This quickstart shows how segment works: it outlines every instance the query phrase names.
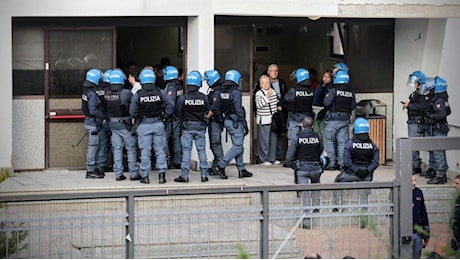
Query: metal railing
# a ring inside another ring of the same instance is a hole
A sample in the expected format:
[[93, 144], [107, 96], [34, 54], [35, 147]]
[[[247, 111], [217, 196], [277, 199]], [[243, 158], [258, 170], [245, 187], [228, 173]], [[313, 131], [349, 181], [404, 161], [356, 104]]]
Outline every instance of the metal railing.
[[[240, 247], [253, 258], [302, 258], [307, 252], [317, 252], [328, 258], [342, 258], [345, 254], [363, 258], [388, 258], [394, 250], [395, 243], [391, 240], [395, 213], [392, 199], [399, 186], [398, 182], [372, 182], [367, 183], [351, 183], [279, 186], [148, 190], [72, 193], [60, 193], [11, 196], [0, 194], [0, 199], [3, 203], [0, 209], [1, 223], [0, 232], [2, 236], [1, 247], [5, 248], [2, 257], [11, 258], [236, 258]], [[296, 192], [321, 190], [321, 204], [317, 207], [302, 207]], [[358, 204], [356, 189], [372, 189], [369, 204]], [[343, 205], [335, 205], [332, 194], [337, 190], [344, 190]], [[305, 229], [299, 225], [304, 216], [312, 219], [311, 229]], [[366, 228], [359, 228], [362, 221], [366, 222]], [[317, 209], [315, 213], [305, 215], [306, 211], [312, 212]], [[366, 212], [361, 212], [361, 208], [367, 208]]]

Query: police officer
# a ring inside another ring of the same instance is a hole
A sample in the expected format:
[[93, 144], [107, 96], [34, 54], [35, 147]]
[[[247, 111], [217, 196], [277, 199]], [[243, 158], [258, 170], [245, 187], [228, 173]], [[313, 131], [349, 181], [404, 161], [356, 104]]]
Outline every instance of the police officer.
[[96, 89], [99, 83], [101, 76], [101, 72], [97, 69], [90, 69], [86, 74], [86, 78], [83, 84], [84, 90], [82, 94], [82, 111], [85, 115], [84, 126], [88, 135], [88, 142], [86, 164], [86, 178], [104, 178], [104, 173], [99, 171], [98, 167], [103, 159], [98, 156], [99, 142], [99, 136], [98, 121], [102, 122], [106, 119], [106, 115], [102, 111], [102, 106], [96, 92]]
[[222, 140], [223, 122], [224, 122], [221, 109], [221, 96], [220, 98], [221, 90], [221, 78], [219, 72], [216, 70], [208, 70], [204, 72], [204, 79], [209, 87], [209, 91], [208, 98], [209, 106], [208, 119], [209, 117], [208, 126], [208, 132], [210, 144], [210, 148], [213, 154], [214, 158], [211, 166], [208, 170], [208, 175], [219, 175], [218, 167], [223, 159], [224, 155], [222, 145]]
[[349, 71], [349, 67], [343, 62], [336, 62], [332, 67], [332, 69], [333, 75], [337, 75], [335, 74], [340, 70], [345, 71], [347, 74]]
[[[430, 94], [425, 93], [424, 89], [425, 83], [426, 77], [423, 72], [419, 71], [415, 71], [410, 74], [408, 80], [407, 85], [416, 89], [409, 95], [409, 101], [405, 101], [401, 102], [403, 107], [407, 109], [408, 118], [407, 122], [408, 128], [408, 137], [422, 137], [425, 131], [424, 116], [425, 111], [429, 105], [430, 101]], [[412, 161], [413, 173], [419, 174], [422, 173], [421, 166], [421, 160], [419, 151], [412, 151]]]
[[182, 124], [182, 129], [181, 142], [183, 154], [182, 153], [181, 175], [174, 179], [175, 182], [189, 182], [190, 162], [192, 146], [194, 142], [195, 144], [200, 162], [201, 182], [208, 182], [208, 165], [206, 151], [206, 131], [209, 108], [207, 96], [199, 91], [202, 85], [202, 75], [197, 71], [192, 71], [186, 76], [187, 93], [179, 97], [176, 106], [179, 118], [181, 118]]
[[412, 238], [413, 253], [412, 258], [415, 259], [419, 259], [421, 256], [421, 252], [423, 248], [425, 248], [429, 241], [430, 237], [430, 231], [428, 217], [425, 204], [423, 192], [416, 186], [416, 176], [414, 173], [412, 176], [413, 201], [412, 199], [413, 224], [414, 226]]
[[122, 70], [117, 68], [112, 71], [109, 76], [110, 82], [110, 87], [104, 96], [107, 103], [107, 113], [110, 118], [111, 139], [114, 164], [114, 172], [116, 180], [121, 181], [127, 179], [123, 174], [123, 147], [126, 148], [127, 154], [128, 167], [131, 179], [135, 179], [139, 177], [137, 162], [137, 144], [134, 131], [129, 114], [129, 108], [132, 96], [132, 94], [130, 90], [124, 88], [125, 75]]
[[314, 91], [310, 86], [310, 76], [308, 70], [303, 68], [299, 68], [291, 73], [291, 78], [297, 82], [296, 86], [288, 91], [285, 96], [285, 101], [287, 104], [289, 113], [288, 128], [287, 136], [290, 143], [293, 138], [300, 132], [302, 120], [308, 116], [314, 118], [312, 106], [313, 102], [313, 95]]
[[[167, 143], [166, 150], [170, 157], [170, 162], [169, 169], [179, 169], [181, 166], [181, 158], [182, 154], [180, 138], [181, 134], [180, 123], [181, 125], [180, 119], [177, 115], [178, 113], [176, 108], [175, 112], [172, 117], [166, 120], [166, 131]], [[173, 99], [176, 105], [178, 97], [184, 94], [184, 89], [178, 78], [178, 70], [173, 66], [167, 66], [163, 69], [164, 79], [166, 85], [165, 89], [167, 94]]]
[[[100, 172], [104, 173], [105, 172], [113, 171], [112, 167], [109, 167], [107, 163], [110, 149], [111, 145], [110, 141], [110, 137], [111, 133], [109, 120], [103, 120], [98, 120], [99, 134], [99, 139], [98, 156], [100, 159], [98, 168]], [[109, 77], [112, 70], [110, 69], [105, 71], [102, 75], [99, 87], [96, 91], [101, 102], [101, 110], [108, 119], [107, 112], [107, 106], [105, 98], [104, 99], [105, 92], [109, 90], [110, 85], [110, 81]]]
[[344, 163], [344, 148], [345, 144], [349, 138], [349, 125], [351, 113], [356, 107], [355, 94], [348, 85], [350, 77], [346, 71], [342, 70], [338, 70], [334, 75], [333, 84], [329, 91], [324, 98], [323, 102], [325, 107], [327, 110], [326, 114], [325, 133], [325, 149], [330, 160], [329, 164], [326, 168], [326, 170], [342, 170]]
[[[446, 80], [438, 76], [434, 80], [434, 96], [425, 114], [425, 120], [430, 136], [447, 136], [449, 129], [447, 121], [447, 116], [451, 114], [451, 110], [448, 101], [447, 84]], [[430, 184], [443, 184], [447, 182], [446, 174], [448, 167], [445, 150], [432, 151], [436, 167], [435, 169], [435, 177], [431, 179], [426, 183]]]
[[[313, 123], [312, 117], [308, 116], [303, 119], [301, 126], [303, 128], [298, 135], [294, 136], [289, 144], [286, 155], [286, 161], [295, 171], [296, 179], [298, 184], [320, 183], [320, 177], [323, 170], [320, 157], [323, 151], [323, 143], [321, 135], [312, 129]], [[320, 191], [314, 191], [311, 193], [308, 191], [302, 191], [300, 194], [302, 207], [319, 206], [320, 204]], [[311, 218], [304, 218], [302, 222], [302, 227], [305, 228], [310, 229], [311, 225]], [[305, 211], [307, 214], [311, 211], [307, 210]]]
[[[344, 147], [344, 170], [335, 178], [335, 182], [367, 182], [372, 181], [374, 171], [379, 165], [379, 147], [369, 138], [369, 132], [370, 126], [368, 120], [360, 117], [355, 119], [353, 126], [354, 135], [351, 139], [347, 141]], [[359, 189], [358, 194], [358, 204], [368, 204], [368, 195], [370, 194], [370, 190]], [[342, 205], [342, 191], [334, 192], [337, 205]], [[364, 228], [365, 223], [360, 223], [360, 227]], [[362, 211], [367, 211], [364, 207]]]
[[242, 96], [241, 92], [238, 88], [241, 77], [241, 74], [236, 70], [230, 70], [225, 73], [225, 79], [222, 85], [221, 95], [222, 109], [224, 120], [224, 125], [231, 137], [232, 143], [232, 147], [225, 154], [222, 161], [219, 164], [219, 177], [226, 180], [228, 177], [225, 173], [226, 166], [235, 158], [239, 178], [252, 177], [252, 173], [246, 170], [243, 160], [244, 146], [243, 147], [244, 138], [249, 132], [244, 108], [242, 105]]
[[165, 127], [163, 122], [163, 118], [169, 118], [173, 114], [174, 108], [174, 101], [171, 97], [167, 95], [165, 91], [158, 88], [155, 84], [155, 75], [152, 69], [144, 69], [139, 73], [140, 83], [142, 87], [133, 97], [129, 109], [130, 114], [135, 122], [138, 124], [137, 131], [139, 147], [141, 151], [140, 176], [132, 176], [130, 180], [140, 180], [141, 183], [150, 184], [149, 173], [151, 169], [151, 164], [152, 146], [154, 150], [156, 158], [156, 168], [159, 172], [159, 183], [162, 184], [166, 183], [165, 175], [167, 170], [166, 139]]

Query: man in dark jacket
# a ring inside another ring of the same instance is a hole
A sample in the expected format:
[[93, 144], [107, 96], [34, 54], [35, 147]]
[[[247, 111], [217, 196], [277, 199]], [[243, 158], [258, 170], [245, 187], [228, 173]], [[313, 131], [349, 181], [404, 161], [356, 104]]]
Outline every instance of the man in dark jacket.
[[416, 175], [413, 174], [412, 177], [413, 201], [413, 209], [412, 207], [413, 215], [413, 224], [414, 228], [412, 237], [413, 249], [413, 259], [419, 259], [421, 256], [421, 252], [424, 247], [428, 244], [430, 237], [430, 231], [427, 212], [426, 209], [423, 193], [416, 185]]

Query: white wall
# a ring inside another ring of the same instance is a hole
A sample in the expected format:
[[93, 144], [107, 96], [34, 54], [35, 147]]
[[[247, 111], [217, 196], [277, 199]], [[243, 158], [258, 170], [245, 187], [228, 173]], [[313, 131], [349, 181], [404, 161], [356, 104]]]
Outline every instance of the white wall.
[[[202, 71], [213, 66], [213, 55], [206, 52], [214, 49], [214, 42], [212, 28], [214, 14], [218, 15], [275, 16], [305, 17], [312, 16], [377, 18], [384, 17], [404, 18], [409, 17], [422, 19], [396, 21], [395, 64], [395, 93], [393, 111], [400, 111], [399, 100], [405, 100], [411, 91], [404, 86], [408, 74], [415, 69], [428, 69], [433, 73], [439, 73], [434, 64], [443, 64], [443, 56], [440, 60], [436, 59], [437, 50], [424, 52], [425, 46], [439, 48], [439, 41], [435, 38], [442, 33], [435, 31], [443, 26], [437, 21], [430, 21], [429, 26], [426, 18], [433, 18], [460, 17], [460, 4], [458, 0], [406, 0], [402, 2], [398, 0], [377, 0], [372, 2], [359, 0], [298, 0], [284, 1], [281, 5], [279, 0], [214, 0], [171, 0], [167, 1], [135, 0], [128, 1], [114, 0], [85, 0], [73, 1], [51, 0], [1, 0], [0, 6], [0, 56], [4, 59], [0, 71], [2, 78], [0, 101], [0, 121], [2, 125], [0, 132], [0, 167], [11, 167], [13, 139], [12, 68], [12, 17], [96, 16], [183, 16], [192, 17], [189, 21], [190, 31], [197, 35], [189, 34], [190, 51], [197, 51], [193, 54], [189, 53], [187, 65]], [[395, 113], [394, 137], [407, 136], [404, 124], [405, 115], [401, 113]], [[448, 27], [450, 35], [456, 29]], [[425, 35], [432, 36], [431, 40], [426, 41]], [[414, 41], [421, 32], [421, 39]], [[431, 58], [436, 60], [431, 64]]]

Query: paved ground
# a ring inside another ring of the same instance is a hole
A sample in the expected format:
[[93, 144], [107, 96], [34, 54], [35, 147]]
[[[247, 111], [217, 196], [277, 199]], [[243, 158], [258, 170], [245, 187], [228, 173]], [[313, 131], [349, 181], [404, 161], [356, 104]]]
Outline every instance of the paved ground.
[[[73, 171], [65, 169], [51, 169], [33, 172], [16, 172], [9, 178], [0, 184], [0, 193], [13, 193], [73, 191], [98, 190], [142, 189], [184, 188], [208, 186], [243, 186], [288, 185], [293, 183], [293, 171], [280, 165], [266, 167], [257, 165], [247, 165], [247, 169], [255, 175], [251, 178], [238, 179], [236, 167], [231, 165], [226, 169], [229, 179], [225, 180], [220, 179], [214, 176], [209, 176], [209, 182], [203, 183], [200, 180], [199, 172], [190, 171], [190, 183], [176, 183], [172, 180], [181, 174], [179, 169], [169, 170], [166, 175], [167, 183], [163, 184], [158, 184], [158, 176], [156, 171], [151, 171], [150, 176], [151, 184], [143, 184], [138, 181], [129, 181], [129, 172], [124, 174], [128, 179], [124, 181], [116, 181], [113, 172], [107, 172], [105, 179], [85, 179], [85, 171], [81, 170]], [[394, 165], [383, 165], [378, 168], [374, 174], [374, 181], [391, 181], [395, 179]], [[337, 171], [325, 171], [321, 178], [321, 183], [332, 183], [339, 172]], [[426, 180], [423, 178], [418, 178], [418, 186], [422, 187], [426, 185]], [[447, 185], [454, 185], [451, 180]]]

